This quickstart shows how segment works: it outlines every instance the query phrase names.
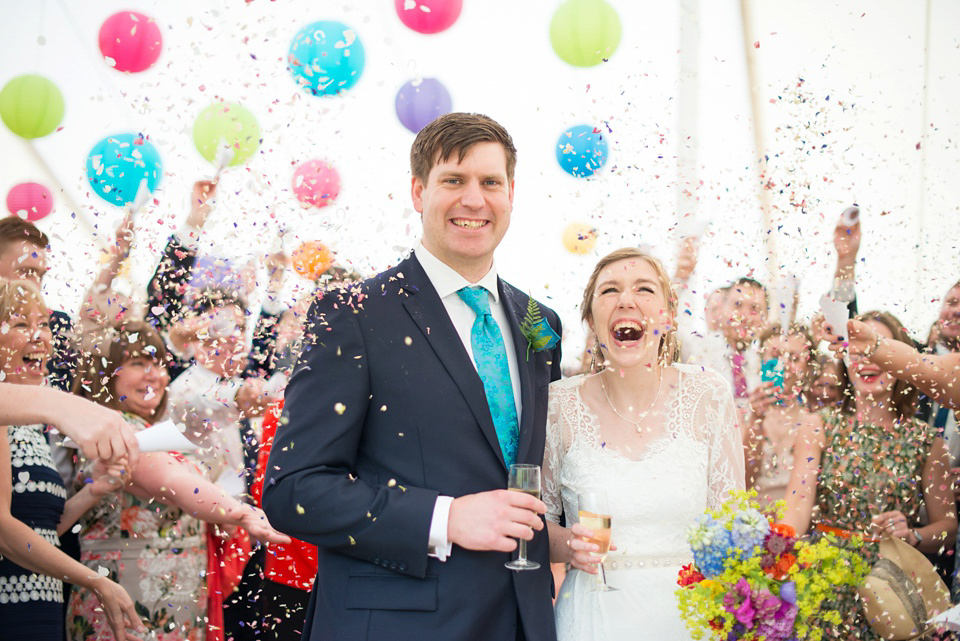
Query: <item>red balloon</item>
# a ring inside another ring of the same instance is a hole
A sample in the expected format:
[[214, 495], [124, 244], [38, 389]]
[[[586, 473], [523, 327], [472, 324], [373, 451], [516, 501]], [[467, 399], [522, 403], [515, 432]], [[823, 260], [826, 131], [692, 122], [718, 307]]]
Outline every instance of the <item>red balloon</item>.
[[140, 72], [150, 68], [157, 60], [162, 50], [162, 38], [160, 28], [152, 18], [141, 13], [130, 11], [123, 11], [114, 14], [105, 20], [99, 32], [99, 46], [102, 54], [109, 64], [120, 72]]
[[433, 34], [443, 31], [451, 26], [460, 15], [462, 7], [462, 0], [395, 0], [396, 11], [403, 24], [413, 30], [423, 34]]
[[17, 184], [9, 190], [6, 200], [6, 204], [10, 213], [30, 222], [42, 219], [52, 212], [53, 204], [53, 197], [51, 191], [42, 184], [32, 182]]

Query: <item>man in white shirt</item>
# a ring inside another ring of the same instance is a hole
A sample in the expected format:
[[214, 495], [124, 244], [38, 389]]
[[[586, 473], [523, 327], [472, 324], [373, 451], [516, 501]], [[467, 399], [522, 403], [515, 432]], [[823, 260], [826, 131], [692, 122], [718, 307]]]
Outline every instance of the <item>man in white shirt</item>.
[[[262, 504], [276, 528], [319, 546], [318, 571], [303, 639], [476, 640], [554, 641], [548, 544], [542, 516], [546, 506], [532, 495], [505, 491], [510, 463], [540, 464], [543, 460], [548, 383], [560, 377], [559, 318], [498, 277], [492, 254], [510, 225], [516, 152], [508, 132], [484, 115], [456, 113], [442, 116], [418, 133], [411, 152], [413, 204], [422, 215], [423, 237], [413, 256], [355, 288], [326, 293], [314, 303], [308, 318], [303, 353], [285, 393], [285, 409], [267, 467]], [[528, 556], [541, 564], [539, 570], [512, 572], [503, 566], [514, 556], [517, 537], [529, 541]]]

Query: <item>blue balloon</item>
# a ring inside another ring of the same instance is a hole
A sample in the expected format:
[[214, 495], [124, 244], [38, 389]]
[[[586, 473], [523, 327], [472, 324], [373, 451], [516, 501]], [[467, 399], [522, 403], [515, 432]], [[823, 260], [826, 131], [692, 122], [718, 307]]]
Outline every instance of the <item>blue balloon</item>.
[[94, 145], [87, 157], [87, 177], [94, 191], [107, 202], [121, 206], [129, 204], [135, 201], [141, 181], [146, 180], [146, 187], [151, 194], [157, 188], [162, 176], [162, 165], [160, 156], [155, 146], [140, 134], [123, 133], [105, 138]]
[[603, 134], [590, 125], [576, 125], [564, 131], [558, 139], [556, 153], [557, 161], [564, 170], [575, 177], [584, 178], [590, 177], [597, 173], [607, 161], [609, 146]]
[[365, 55], [363, 45], [353, 30], [339, 21], [319, 21], [302, 28], [295, 36], [291, 44], [288, 57], [289, 69], [299, 86], [313, 95], [335, 95], [342, 91], [350, 89], [358, 80], [363, 71], [365, 63]]

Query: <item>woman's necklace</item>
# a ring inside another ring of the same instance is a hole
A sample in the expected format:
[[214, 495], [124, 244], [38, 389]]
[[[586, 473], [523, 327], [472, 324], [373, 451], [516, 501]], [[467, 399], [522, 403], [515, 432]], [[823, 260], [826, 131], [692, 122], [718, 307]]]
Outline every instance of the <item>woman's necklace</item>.
[[636, 420], [632, 420], [626, 417], [619, 412], [611, 401], [606, 389], [602, 371], [599, 375], [601, 387], [605, 397], [614, 414], [626, 422], [634, 425], [637, 432], [641, 431], [639, 424], [643, 421], [654, 407], [662, 388], [662, 370], [659, 371], [659, 380], [657, 393], [651, 402], [649, 407], [643, 412], [639, 416]]

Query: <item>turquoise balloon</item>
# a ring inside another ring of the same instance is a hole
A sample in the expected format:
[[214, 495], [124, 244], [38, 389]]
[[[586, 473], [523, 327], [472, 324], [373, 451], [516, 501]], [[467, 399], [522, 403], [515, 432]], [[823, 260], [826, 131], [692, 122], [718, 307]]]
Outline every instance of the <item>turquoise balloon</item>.
[[318, 21], [303, 28], [297, 33], [291, 44], [288, 57], [288, 67], [299, 86], [313, 95], [335, 95], [354, 86], [362, 74], [365, 64], [365, 54], [363, 45], [356, 33], [349, 27], [337, 21]]
[[569, 128], [562, 133], [557, 141], [556, 156], [558, 162], [563, 169], [574, 177], [587, 178], [592, 176], [602, 169], [607, 160], [609, 152], [609, 146], [605, 136], [590, 125], [578, 125]]
[[88, 155], [86, 166], [88, 179], [94, 191], [107, 202], [121, 206], [135, 202], [140, 182], [146, 179], [146, 186], [149, 192], [154, 192], [160, 182], [162, 175], [162, 165], [159, 153], [154, 145], [139, 134], [121, 133], [104, 139], [95, 144]]

